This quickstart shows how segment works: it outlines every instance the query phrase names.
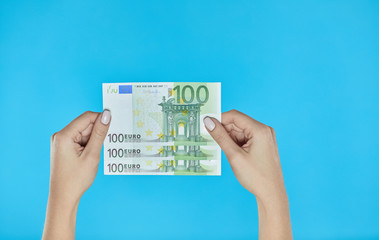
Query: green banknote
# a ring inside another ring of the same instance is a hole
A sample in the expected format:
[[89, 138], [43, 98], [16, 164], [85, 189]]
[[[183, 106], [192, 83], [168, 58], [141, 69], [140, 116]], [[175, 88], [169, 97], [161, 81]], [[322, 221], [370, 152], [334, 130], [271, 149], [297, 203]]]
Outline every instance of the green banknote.
[[112, 114], [112, 119], [108, 133], [104, 143], [104, 173], [108, 175], [221, 175], [221, 150], [204, 127], [203, 120], [206, 116], [213, 117], [220, 120], [221, 114], [221, 83], [186, 82], [167, 82], [163, 83], [103, 83], [103, 107], [110, 110]]

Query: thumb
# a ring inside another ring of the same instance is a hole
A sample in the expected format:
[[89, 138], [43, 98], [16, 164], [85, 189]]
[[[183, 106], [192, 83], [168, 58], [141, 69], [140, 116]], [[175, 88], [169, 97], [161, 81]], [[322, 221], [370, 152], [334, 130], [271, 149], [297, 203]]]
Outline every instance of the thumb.
[[100, 159], [100, 157], [102, 146], [103, 143], [109, 128], [109, 124], [111, 119], [111, 112], [108, 110], [104, 110], [102, 114], [98, 116], [96, 120], [91, 133], [90, 138], [84, 150], [84, 155], [87, 156]]
[[213, 138], [219, 145], [224, 152], [229, 162], [236, 156], [241, 155], [239, 154], [243, 151], [242, 150], [234, 141], [227, 132], [224, 127], [217, 119], [210, 117], [205, 117], [203, 120], [205, 126], [210, 134]]

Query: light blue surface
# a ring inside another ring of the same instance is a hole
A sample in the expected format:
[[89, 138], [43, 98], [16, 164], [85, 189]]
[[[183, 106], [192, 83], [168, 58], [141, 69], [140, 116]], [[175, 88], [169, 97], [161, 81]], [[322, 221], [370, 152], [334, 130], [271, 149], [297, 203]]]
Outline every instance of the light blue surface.
[[[48, 193], [50, 135], [62, 128], [78, 115], [87, 110], [102, 111], [101, 82], [157, 81], [222, 81], [222, 110], [226, 111], [235, 108], [246, 113], [276, 129], [283, 170], [290, 203], [293, 231], [296, 239], [379, 239], [379, 233], [379, 96], [379, 1], [288, 1], [280, 3], [261, 1], [87, 1], [0, 1], [0, 126], [1, 130], [0, 199], [0, 239], [39, 239], [42, 232]], [[77, 221], [77, 238], [83, 239], [257, 239], [258, 223], [255, 199], [236, 180], [224, 155], [222, 177], [103, 176], [102, 161], [94, 184], [81, 200]]]

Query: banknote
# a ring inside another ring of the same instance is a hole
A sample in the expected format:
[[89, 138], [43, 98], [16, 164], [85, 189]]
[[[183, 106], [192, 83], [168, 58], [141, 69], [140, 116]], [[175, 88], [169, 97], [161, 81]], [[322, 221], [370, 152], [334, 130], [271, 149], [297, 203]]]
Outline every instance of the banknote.
[[189, 82], [158, 82], [156, 83], [103, 83], [103, 108], [111, 111], [112, 118], [108, 133], [104, 143], [104, 173], [108, 175], [221, 175], [221, 150], [206, 130], [203, 123], [204, 117], [209, 116], [220, 120], [221, 114], [221, 83]]
[[[189, 160], [195, 159], [195, 155], [191, 156], [191, 155], [185, 156], [187, 155], [179, 155], [177, 149], [180, 146], [174, 145], [169, 146], [157, 144], [135, 143], [129, 144], [118, 144], [116, 143], [111, 145], [113, 146], [105, 151], [108, 158], [132, 158], [143, 159], [141, 158], [150, 159], [148, 158], [174, 159], [185, 158]], [[202, 146], [200, 146], [198, 150], [202, 152], [201, 156], [198, 156], [199, 159], [208, 160], [214, 160], [217, 156], [217, 151], [212, 151]]]

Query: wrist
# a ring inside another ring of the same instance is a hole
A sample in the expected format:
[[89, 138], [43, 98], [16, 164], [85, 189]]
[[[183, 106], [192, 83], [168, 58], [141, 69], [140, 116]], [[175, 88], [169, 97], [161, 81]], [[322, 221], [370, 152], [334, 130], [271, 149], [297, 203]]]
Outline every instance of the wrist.
[[47, 207], [46, 217], [44, 231], [42, 239], [54, 239], [59, 238], [63, 236], [68, 236], [68, 239], [75, 239], [75, 233], [76, 217], [79, 201], [75, 202], [68, 201], [62, 198], [57, 198], [51, 195], [49, 195]]
[[57, 195], [58, 194], [49, 194], [48, 202], [47, 207], [47, 214], [52, 218], [59, 218], [63, 220], [71, 222], [75, 222], [76, 220], [76, 215], [80, 199], [75, 198], [71, 198]]
[[288, 198], [285, 194], [285, 196], [277, 197], [269, 199], [263, 199], [256, 197], [257, 204], [258, 208], [258, 210], [266, 214], [276, 213], [274, 214], [289, 212], [289, 203]]
[[52, 184], [51, 182], [50, 187], [48, 200], [48, 204], [51, 204], [55, 206], [60, 206], [58, 207], [63, 208], [66, 210], [71, 210], [77, 207], [81, 198], [82, 195], [78, 194], [78, 191], [77, 191], [70, 186], [66, 186], [61, 184]]
[[291, 240], [293, 239], [292, 234], [288, 199], [286, 194], [280, 198], [274, 197], [271, 199], [263, 199], [257, 198], [258, 211], [259, 223], [259, 239], [280, 239]]
[[62, 198], [60, 198], [49, 196], [48, 201], [48, 205], [61, 208], [61, 209], [70, 210], [74, 210], [78, 207], [79, 203], [79, 200], [70, 200]]
[[274, 192], [273, 190], [271, 194], [267, 194], [264, 196], [256, 196], [257, 204], [258, 206], [258, 210], [266, 214], [276, 213], [275, 214], [281, 213], [285, 213], [289, 212], [289, 204], [288, 197], [286, 193], [285, 189], [280, 189], [275, 191]]

